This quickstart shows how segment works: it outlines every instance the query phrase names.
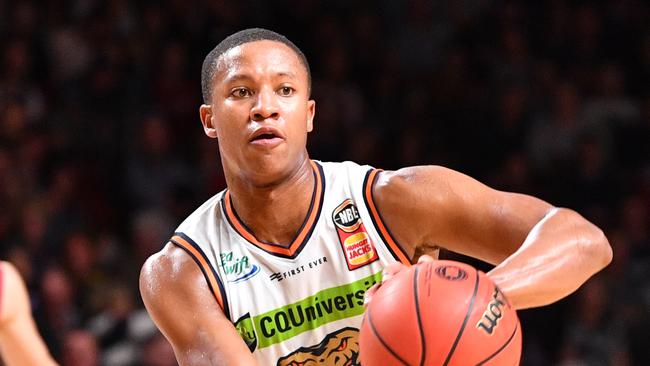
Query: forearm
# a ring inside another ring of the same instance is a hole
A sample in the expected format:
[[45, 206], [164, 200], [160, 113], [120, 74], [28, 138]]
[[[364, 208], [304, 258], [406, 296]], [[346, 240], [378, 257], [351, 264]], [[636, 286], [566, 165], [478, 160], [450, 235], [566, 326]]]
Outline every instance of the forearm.
[[555, 302], [573, 292], [594, 274], [606, 266], [611, 260], [612, 253], [608, 242], [602, 231], [572, 210], [556, 208], [550, 211], [531, 231], [524, 242], [517, 251], [487, 274], [508, 297], [513, 306], [518, 309], [542, 306]]

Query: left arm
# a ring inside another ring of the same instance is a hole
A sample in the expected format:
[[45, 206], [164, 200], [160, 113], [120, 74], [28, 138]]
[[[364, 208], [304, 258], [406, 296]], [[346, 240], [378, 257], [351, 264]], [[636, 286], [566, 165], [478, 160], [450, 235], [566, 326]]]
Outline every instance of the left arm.
[[488, 274], [508, 297], [514, 307], [518, 309], [546, 305], [567, 296], [610, 262], [612, 254], [610, 246], [602, 231], [572, 210], [554, 207], [538, 198], [526, 195], [495, 190], [461, 173], [438, 166], [406, 168], [392, 172], [383, 172], [375, 185], [373, 192], [379, 210], [396, 239], [412, 255], [441, 247], [498, 265]]

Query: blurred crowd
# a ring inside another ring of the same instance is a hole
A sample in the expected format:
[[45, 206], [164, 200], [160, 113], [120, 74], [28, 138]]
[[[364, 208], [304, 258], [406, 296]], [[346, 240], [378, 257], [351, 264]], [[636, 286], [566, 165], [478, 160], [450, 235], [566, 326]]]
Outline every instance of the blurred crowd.
[[310, 157], [320, 160], [352, 160], [386, 169], [419, 164], [438, 164], [462, 171], [498, 189], [534, 194], [556, 205], [573, 208], [604, 229], [614, 249], [614, 262], [569, 298], [547, 307], [520, 312], [524, 331], [523, 365], [650, 365], [650, 129], [650, 5], [642, 0], [517, 2], [480, 0], [432, 1], [199, 0], [131, 1], [70, 0], [16, 1], [0, 0], [0, 258], [14, 262], [28, 283], [35, 319], [52, 353], [64, 365], [133, 365], [156, 366], [175, 365], [173, 352], [147, 316], [138, 293], [138, 270], [147, 256], [161, 248], [182, 219], [207, 198], [225, 188], [216, 141], [204, 137], [197, 112], [201, 101], [200, 71], [203, 58], [223, 37], [246, 27], [261, 26], [283, 33], [304, 51], [312, 67], [317, 113], [309, 144]]

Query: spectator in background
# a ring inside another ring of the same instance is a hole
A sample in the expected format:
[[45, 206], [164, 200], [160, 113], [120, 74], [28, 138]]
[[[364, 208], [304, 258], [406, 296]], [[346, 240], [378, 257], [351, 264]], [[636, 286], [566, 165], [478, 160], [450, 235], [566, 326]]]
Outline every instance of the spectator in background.
[[42, 305], [37, 319], [43, 332], [43, 336], [51, 347], [54, 356], [58, 358], [60, 355], [62, 343], [68, 332], [80, 326], [80, 317], [79, 312], [74, 303], [74, 288], [68, 275], [59, 266], [53, 265], [44, 270], [41, 276], [42, 279], [40, 292]]
[[154, 333], [156, 334], [146, 341], [142, 347], [142, 351], [141, 366], [173, 366], [177, 365], [176, 359], [174, 355], [172, 347], [163, 335], [159, 333]]
[[623, 323], [620, 318], [621, 314], [614, 309], [613, 304], [607, 290], [607, 286], [602, 276], [596, 276], [595, 278], [579, 290], [576, 297], [578, 302], [573, 316], [567, 325], [567, 337], [562, 354], [561, 366], [583, 365], [596, 366], [606, 366], [611, 365], [624, 366], [628, 364], [628, 358], [625, 346], [625, 337]]
[[550, 114], [539, 116], [536, 120], [529, 134], [529, 148], [532, 161], [537, 169], [544, 172], [560, 167], [565, 169], [569, 167], [576, 153], [575, 149], [584, 123], [580, 114], [580, 97], [574, 85], [566, 82], [557, 86]]
[[131, 208], [137, 210], [155, 207], [165, 208], [172, 204], [170, 192], [179, 187], [192, 187], [192, 175], [185, 163], [174, 152], [173, 136], [167, 119], [160, 114], [150, 114], [144, 118], [137, 129], [132, 130], [138, 134], [132, 145], [131, 153], [127, 162], [126, 185], [129, 189]]
[[95, 337], [90, 332], [79, 329], [68, 331], [65, 337], [63, 343], [62, 366], [96, 366], [100, 365], [99, 358], [100, 351]]

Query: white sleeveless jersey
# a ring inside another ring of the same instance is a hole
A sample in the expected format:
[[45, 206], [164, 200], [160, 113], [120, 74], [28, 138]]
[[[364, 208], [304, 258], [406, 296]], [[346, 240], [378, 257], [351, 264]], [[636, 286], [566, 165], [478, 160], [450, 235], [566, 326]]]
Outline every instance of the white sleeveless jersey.
[[381, 270], [388, 264], [397, 261], [408, 263], [407, 255], [391, 236], [375, 207], [371, 189], [379, 171], [368, 166], [361, 166], [351, 162], [329, 163], [311, 161], [315, 182], [314, 192], [307, 216], [296, 238], [288, 247], [258, 241], [237, 215], [231, 203], [228, 190], [219, 193], [203, 204], [181, 224], [171, 241], [186, 251], [200, 267], [213, 294], [227, 316], [233, 323], [260, 365], [299, 365], [309, 360], [322, 365], [358, 365], [358, 334], [361, 324], [365, 291], [381, 279]]

